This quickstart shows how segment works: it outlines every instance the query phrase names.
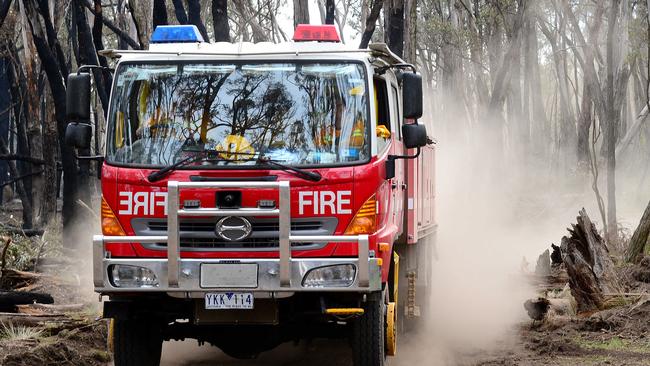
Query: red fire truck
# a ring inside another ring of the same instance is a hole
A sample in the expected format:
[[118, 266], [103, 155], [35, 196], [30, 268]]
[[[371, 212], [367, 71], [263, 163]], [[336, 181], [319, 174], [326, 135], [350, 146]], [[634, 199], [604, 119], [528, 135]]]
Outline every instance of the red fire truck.
[[[334, 26], [299, 25], [292, 41], [282, 44], [258, 43], [206, 43], [194, 26], [160, 26], [154, 31], [149, 50], [109, 50], [102, 54], [116, 59], [101, 165], [101, 234], [93, 237], [94, 290], [105, 297], [103, 315], [110, 319], [115, 365], [152, 365], [160, 363], [162, 341], [192, 338], [215, 345], [229, 355], [248, 359], [283, 342], [320, 337], [349, 337], [355, 365], [383, 365], [396, 351], [396, 333], [424, 310], [435, 231], [434, 202], [434, 151], [423, 124], [416, 122], [422, 115], [422, 81], [414, 66], [407, 64], [382, 44], [371, 44], [368, 49], [354, 49], [341, 44]], [[86, 149], [91, 145], [90, 103], [91, 81], [89, 73], [79, 72], [68, 77], [66, 141], [75, 148]]]

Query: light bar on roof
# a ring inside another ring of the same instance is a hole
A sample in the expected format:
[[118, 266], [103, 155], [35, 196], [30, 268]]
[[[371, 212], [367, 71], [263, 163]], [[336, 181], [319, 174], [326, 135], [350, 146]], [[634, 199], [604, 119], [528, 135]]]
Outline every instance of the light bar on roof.
[[195, 25], [163, 25], [157, 26], [152, 34], [150, 42], [153, 43], [186, 43], [205, 42], [198, 29]]
[[293, 40], [296, 41], [314, 41], [337, 42], [341, 41], [338, 31], [335, 25], [330, 24], [320, 25], [302, 24], [298, 24], [295, 30]]

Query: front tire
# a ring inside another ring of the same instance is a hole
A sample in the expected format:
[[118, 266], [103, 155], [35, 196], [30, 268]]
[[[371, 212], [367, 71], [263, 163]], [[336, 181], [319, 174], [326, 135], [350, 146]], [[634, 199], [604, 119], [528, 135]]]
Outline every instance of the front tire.
[[352, 339], [352, 349], [354, 366], [383, 366], [387, 364], [385, 342], [385, 321], [386, 307], [382, 291], [368, 296], [368, 300], [364, 306], [364, 314], [355, 320], [353, 324]]
[[159, 323], [142, 319], [115, 319], [113, 325], [113, 340], [114, 362], [115, 366], [156, 366], [160, 364], [162, 348], [162, 334]]

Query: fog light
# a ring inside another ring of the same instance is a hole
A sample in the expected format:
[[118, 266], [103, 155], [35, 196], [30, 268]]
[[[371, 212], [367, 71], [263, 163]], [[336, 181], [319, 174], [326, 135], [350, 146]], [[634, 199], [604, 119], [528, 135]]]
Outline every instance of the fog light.
[[112, 286], [123, 288], [145, 288], [158, 287], [159, 285], [158, 281], [154, 273], [149, 269], [144, 267], [128, 265], [121, 265], [118, 264], [110, 266], [109, 270]]
[[334, 265], [315, 268], [309, 271], [304, 277], [302, 283], [303, 287], [348, 287], [353, 284], [356, 272], [356, 267], [351, 264], [344, 264], [340, 265]]

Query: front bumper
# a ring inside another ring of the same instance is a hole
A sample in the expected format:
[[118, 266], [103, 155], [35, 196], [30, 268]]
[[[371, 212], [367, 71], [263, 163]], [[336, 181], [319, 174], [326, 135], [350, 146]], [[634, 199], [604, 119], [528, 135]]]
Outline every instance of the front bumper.
[[[260, 297], [272, 297], [286, 295], [296, 292], [373, 292], [381, 289], [381, 268], [378, 258], [370, 258], [368, 236], [295, 236], [290, 234], [290, 191], [289, 182], [183, 182], [169, 181], [168, 186], [168, 236], [95, 236], [93, 242], [93, 280], [96, 292], [110, 295], [111, 293], [162, 292], [178, 297], [200, 297], [202, 293], [216, 290], [221, 291], [240, 291], [253, 292]], [[198, 259], [181, 258], [180, 251], [179, 216], [229, 216], [279, 216], [279, 259]], [[234, 188], [239, 189], [252, 188], [279, 189], [278, 209], [241, 208], [237, 209], [204, 208], [194, 209], [179, 209], [179, 190], [195, 188]], [[257, 282], [254, 288], [201, 287], [201, 265], [214, 263], [257, 263]], [[291, 258], [291, 242], [352, 242], [358, 244], [358, 258], [307, 258], [295, 259]], [[348, 287], [303, 287], [302, 282], [305, 275], [310, 269], [339, 264], [353, 264], [357, 270], [353, 283]], [[109, 267], [117, 264], [137, 266], [147, 268], [155, 274], [159, 284], [155, 287], [132, 287], [126, 288], [113, 286], [109, 277]], [[105, 250], [105, 243], [135, 243], [167, 243], [167, 258], [111, 258]]]
[[[201, 265], [215, 263], [233, 263], [233, 260], [203, 259], [182, 259], [179, 263], [180, 273], [178, 286], [170, 286], [168, 279], [168, 268], [166, 259], [135, 259], [99, 257], [95, 259], [96, 274], [94, 279], [95, 291], [103, 294], [145, 292], [164, 292], [176, 297], [200, 297], [202, 293], [213, 291], [228, 292], [237, 291], [254, 292], [256, 297], [283, 297], [296, 292], [369, 292], [381, 290], [381, 269], [376, 258], [369, 259], [369, 282], [367, 286], [360, 285], [358, 271], [358, 258], [323, 258], [295, 259], [291, 260], [291, 276], [289, 286], [281, 286], [278, 276], [281, 262], [277, 259], [240, 259], [236, 263], [254, 263], [258, 265], [258, 271], [257, 288], [227, 288], [223, 287], [213, 288], [201, 286]], [[347, 287], [302, 287], [302, 281], [306, 273], [313, 268], [337, 264], [353, 264], [357, 269], [357, 274], [351, 286]], [[130, 265], [148, 268], [155, 274], [160, 286], [155, 287], [135, 288], [114, 287], [109, 278], [109, 266], [117, 264]]]

